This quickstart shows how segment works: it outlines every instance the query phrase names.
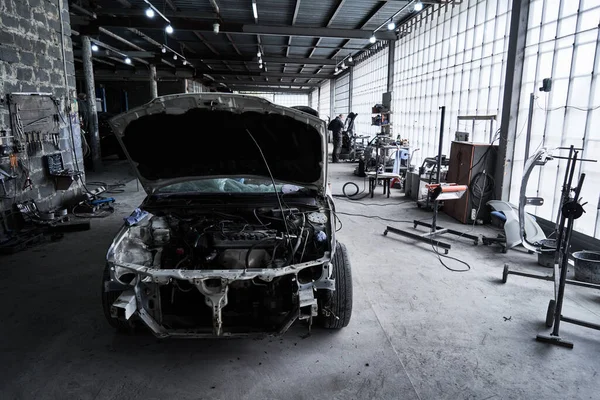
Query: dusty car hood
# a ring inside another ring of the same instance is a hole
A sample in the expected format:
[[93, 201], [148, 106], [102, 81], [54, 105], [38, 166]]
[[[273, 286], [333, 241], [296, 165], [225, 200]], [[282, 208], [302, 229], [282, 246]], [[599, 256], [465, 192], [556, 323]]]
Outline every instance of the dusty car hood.
[[257, 97], [216, 93], [200, 93], [163, 96], [111, 119], [110, 123], [118, 139], [147, 193], [152, 193], [161, 187], [177, 182], [212, 177], [269, 177], [268, 170], [256, 145], [248, 133], [250, 132], [261, 148], [275, 180], [292, 183], [325, 192], [327, 172], [327, 149], [325, 123], [318, 118], [297, 110], [276, 105]]

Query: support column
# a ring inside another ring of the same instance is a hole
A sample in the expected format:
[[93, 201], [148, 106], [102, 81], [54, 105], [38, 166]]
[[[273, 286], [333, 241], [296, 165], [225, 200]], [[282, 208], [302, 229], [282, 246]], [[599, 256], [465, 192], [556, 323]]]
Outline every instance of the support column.
[[526, 42], [528, 18], [529, 14], [530, 0], [512, 0], [511, 24], [507, 56], [506, 75], [502, 110], [499, 145], [495, 177], [496, 185], [495, 198], [505, 201], [509, 200], [513, 166], [514, 149], [517, 131], [517, 120], [523, 73], [524, 53]]
[[349, 75], [348, 102], [348, 107], [347, 114], [348, 114], [353, 111], [352, 110], [352, 106], [353, 100], [352, 102], [353, 94], [353, 77], [354, 79], [353, 72], [353, 66], [349, 66]]
[[156, 66], [154, 64], [150, 64], [149, 66], [149, 70], [150, 90], [151, 98], [154, 99], [158, 97], [157, 78]]
[[82, 57], [84, 74], [85, 88], [87, 97], [88, 117], [89, 120], [87, 126], [89, 131], [91, 155], [92, 159], [92, 164], [94, 171], [99, 171], [102, 167], [100, 141], [98, 127], [94, 73], [93, 69], [91, 44], [89, 36], [82, 36], [82, 42], [83, 52]]
[[393, 92], [393, 79], [394, 75], [395, 57], [395, 49], [396, 41], [391, 39], [388, 43], [388, 61], [387, 84], [387, 92]]
[[331, 78], [330, 83], [330, 113], [331, 119], [335, 118], [336, 115], [335, 110], [335, 86], [336, 80]]

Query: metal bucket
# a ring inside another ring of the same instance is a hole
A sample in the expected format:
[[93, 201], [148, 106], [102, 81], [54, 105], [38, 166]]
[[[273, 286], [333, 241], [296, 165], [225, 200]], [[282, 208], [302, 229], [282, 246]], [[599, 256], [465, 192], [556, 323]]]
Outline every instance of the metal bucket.
[[538, 255], [538, 264], [545, 267], [549, 268], [553, 268], [555, 259], [556, 249], [556, 239], [544, 239], [540, 241], [541, 246], [540, 250], [542, 251]]
[[572, 254], [575, 261], [574, 275], [576, 280], [589, 283], [600, 284], [600, 252], [584, 251], [580, 251]]

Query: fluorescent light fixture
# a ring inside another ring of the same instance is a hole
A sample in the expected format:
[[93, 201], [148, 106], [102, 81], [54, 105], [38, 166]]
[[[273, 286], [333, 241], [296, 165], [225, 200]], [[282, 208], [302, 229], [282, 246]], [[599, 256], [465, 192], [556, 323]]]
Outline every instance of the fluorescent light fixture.
[[376, 43], [377, 40], [375, 36], [373, 35], [372, 35], [369, 40], [372, 44]]
[[418, 12], [422, 10], [423, 10], [424, 5], [423, 4], [423, 3], [419, 1], [420, 2], [415, 3], [414, 7], [414, 11]]
[[173, 56], [173, 60], [177, 60], [178, 57], [175, 53]]
[[396, 25], [391, 19], [387, 26], [388, 30], [393, 31], [396, 27]]
[[150, 7], [146, 9], [145, 14], [148, 18], [154, 18], [155, 14], [154, 10]]
[[163, 46], [161, 49], [161, 51], [163, 54], [166, 53], [166, 48]]
[[216, 22], [213, 25], [213, 32], [216, 34], [218, 34], [220, 30], [220, 24]]
[[167, 25], [165, 28], [166, 33], [171, 34], [175, 31], [174, 30], [172, 26], [171, 25]]
[[93, 51], [98, 51], [99, 49], [99, 48], [96, 44], [92, 44], [91, 49]]
[[252, 3], [253, 15], [255, 19], [258, 19], [258, 14], [256, 1], [253, 1]]
[[351, 63], [353, 62], [353, 57], [350, 55], [348, 58], [348, 62]]
[[125, 63], [127, 64], [131, 64], [131, 59], [128, 57], [127, 56], [124, 60]]

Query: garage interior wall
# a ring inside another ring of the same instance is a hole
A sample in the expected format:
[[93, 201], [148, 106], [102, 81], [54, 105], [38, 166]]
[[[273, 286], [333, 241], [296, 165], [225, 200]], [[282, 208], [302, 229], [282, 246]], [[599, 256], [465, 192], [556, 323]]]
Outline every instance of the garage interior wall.
[[[440, 107], [446, 106], [444, 141], [444, 154], [449, 155], [451, 142], [457, 130], [469, 132], [473, 142], [489, 142], [496, 132], [490, 132], [489, 124], [482, 121], [473, 126], [470, 122], [457, 124], [457, 115], [497, 115], [500, 119], [510, 23], [509, 1], [477, 0], [463, 2], [459, 5], [431, 6], [424, 11], [424, 19], [412, 25], [408, 34], [397, 41], [393, 93], [393, 134], [409, 140], [411, 147], [421, 149], [414, 154], [415, 164], [420, 164], [423, 158], [437, 155], [441, 114]], [[494, 131], [499, 127], [500, 121], [494, 124]]]
[[318, 99], [319, 93], [318, 88], [311, 91], [311, 95], [309, 98], [309, 107], [313, 108], [313, 109], [318, 111]]
[[[82, 191], [82, 186], [76, 182], [72, 183], [68, 190], [57, 190], [54, 178], [48, 174], [46, 156], [61, 154], [64, 168], [83, 173], [84, 168], [82, 143], [77, 112], [75, 73], [68, 6], [67, 1], [6, 2], [0, 0], [0, 99], [0, 145], [10, 145], [9, 139], [13, 134], [21, 138], [22, 150], [9, 151], [16, 156], [17, 166], [12, 166], [8, 154], [0, 157], [0, 168], [16, 177], [5, 180], [6, 189], [0, 185], [0, 212], [14, 210], [14, 204], [32, 199], [40, 210], [47, 211], [75, 200]], [[57, 105], [47, 96], [15, 96], [14, 100], [13, 113], [18, 104], [21, 127], [11, 130], [17, 123], [16, 116], [9, 113], [8, 95], [24, 92], [50, 93], [57, 101]], [[26, 135], [33, 135], [34, 130], [38, 135], [57, 134], [58, 144], [54, 146], [48, 139], [37, 143], [41, 148], [35, 151], [24, 151], [29, 140]], [[72, 107], [70, 113], [65, 112], [68, 104]], [[57, 114], [61, 115], [59, 119], [52, 118]], [[64, 18], [61, 25], [60, 14]], [[4, 226], [0, 224], [0, 232]]]
[[335, 98], [334, 105], [335, 109], [333, 114], [336, 115], [343, 114], [345, 118], [349, 111], [350, 74], [346, 74], [340, 77], [335, 80]]
[[[510, 190], [510, 202], [518, 204], [524, 160], [530, 92], [535, 94], [530, 155], [540, 148], [555, 149], [559, 147], [572, 145], [585, 148], [580, 157], [591, 159], [600, 159], [600, 132], [597, 128], [600, 124], [600, 87], [598, 80], [600, 69], [600, 0], [557, 0], [551, 1], [531, 0], [524, 63], [523, 81], [520, 98], [512, 179]], [[560, 191], [567, 161], [554, 159], [541, 168], [535, 168], [529, 181], [527, 195], [544, 197], [545, 201], [541, 207], [529, 207], [528, 211], [542, 218], [552, 221], [556, 219], [557, 205], [560, 200]], [[575, 230], [589, 236], [600, 238], [600, 215], [599, 211], [600, 163], [581, 163], [581, 172], [587, 173], [582, 192], [583, 201], [588, 203], [584, 217], [575, 221]], [[548, 93], [538, 91], [543, 79], [552, 77], [552, 90]], [[552, 154], [568, 156], [568, 151], [552, 150]]]
[[386, 91], [387, 85], [387, 69], [388, 49], [386, 48], [377, 53], [377, 54], [354, 66], [352, 88], [352, 107], [351, 111], [358, 114], [355, 120], [355, 132], [359, 135], [368, 135], [373, 136], [380, 132], [381, 128], [376, 126], [371, 126], [371, 112], [374, 105], [382, 102], [382, 94]]
[[256, 92], [239, 92], [241, 94], [260, 97], [265, 99], [275, 104], [287, 107], [298, 106], [309, 106], [308, 98], [308, 94], [290, 93], [278, 93]]
[[320, 93], [319, 106], [318, 111], [321, 119], [328, 121], [331, 116], [330, 103], [331, 94], [330, 96], [331, 85], [331, 81], [327, 79], [320, 87]]

